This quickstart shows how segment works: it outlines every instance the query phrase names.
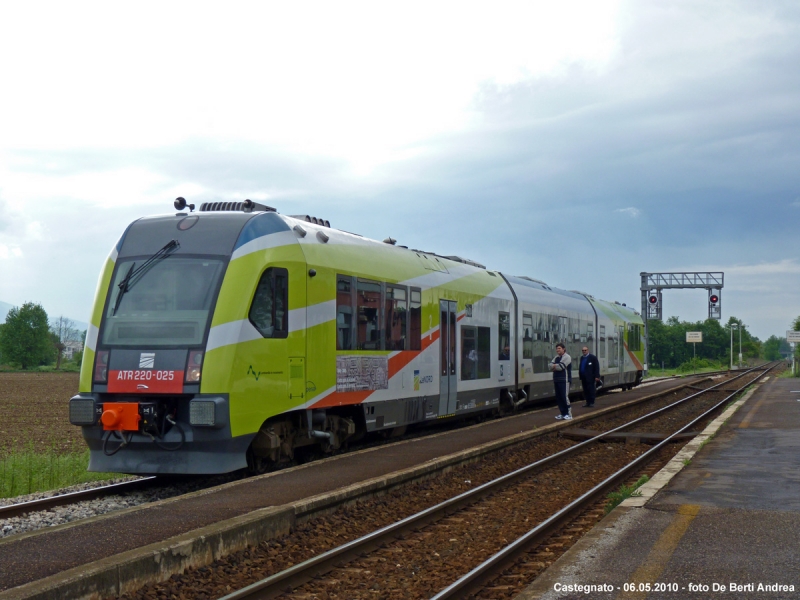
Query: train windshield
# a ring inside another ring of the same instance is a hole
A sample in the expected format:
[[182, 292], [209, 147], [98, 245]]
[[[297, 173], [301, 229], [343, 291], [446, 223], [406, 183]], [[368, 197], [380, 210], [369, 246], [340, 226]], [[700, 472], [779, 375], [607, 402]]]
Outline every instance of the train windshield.
[[183, 257], [173, 255], [152, 264], [136, 282], [135, 286], [120, 287], [128, 274], [146, 260], [126, 260], [119, 263], [111, 287], [102, 332], [102, 342], [107, 345], [128, 346], [177, 346], [200, 345], [203, 341], [224, 266], [222, 259]]

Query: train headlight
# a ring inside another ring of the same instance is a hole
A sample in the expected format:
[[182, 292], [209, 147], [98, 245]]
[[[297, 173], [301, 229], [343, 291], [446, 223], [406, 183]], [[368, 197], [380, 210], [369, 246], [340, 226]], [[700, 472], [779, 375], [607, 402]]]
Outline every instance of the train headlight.
[[79, 396], [75, 396], [70, 400], [69, 407], [69, 420], [71, 424], [80, 426], [89, 425], [94, 425], [96, 422], [96, 415], [94, 399], [90, 398], [83, 398]]
[[214, 396], [210, 395], [206, 396], [199, 395], [189, 401], [189, 421], [191, 426], [196, 427], [207, 427], [217, 429], [221, 429], [227, 426], [229, 421], [229, 406], [227, 396]]
[[201, 372], [204, 352], [195, 350], [189, 352], [185, 378], [186, 383], [199, 383], [201, 378]]
[[216, 426], [216, 421], [215, 415], [216, 411], [216, 405], [214, 401], [192, 400], [190, 403], [190, 424], [193, 426]]
[[105, 350], [101, 350], [96, 353], [94, 375], [94, 381], [97, 382], [106, 383], [108, 378], [108, 365], [109, 351]]

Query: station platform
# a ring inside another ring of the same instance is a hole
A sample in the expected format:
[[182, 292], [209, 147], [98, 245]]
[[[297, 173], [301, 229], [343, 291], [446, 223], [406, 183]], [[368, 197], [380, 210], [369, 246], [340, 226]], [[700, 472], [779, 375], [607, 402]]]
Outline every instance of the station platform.
[[516, 599], [520, 600], [597, 598], [620, 599], [787, 599], [800, 597], [800, 380], [770, 377], [725, 411], [642, 488], [642, 496], [629, 498], [600, 521], [594, 529], [554, 563]]

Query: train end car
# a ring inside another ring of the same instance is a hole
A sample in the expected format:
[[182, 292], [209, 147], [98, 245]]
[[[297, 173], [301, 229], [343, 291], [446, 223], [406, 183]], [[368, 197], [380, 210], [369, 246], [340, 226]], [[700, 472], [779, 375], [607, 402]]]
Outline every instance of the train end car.
[[640, 314], [632, 308], [618, 302], [611, 302], [589, 297], [598, 315], [598, 358], [601, 364], [601, 373], [604, 389], [616, 388], [629, 389], [640, 384], [643, 378], [645, 358], [644, 353], [644, 324]]

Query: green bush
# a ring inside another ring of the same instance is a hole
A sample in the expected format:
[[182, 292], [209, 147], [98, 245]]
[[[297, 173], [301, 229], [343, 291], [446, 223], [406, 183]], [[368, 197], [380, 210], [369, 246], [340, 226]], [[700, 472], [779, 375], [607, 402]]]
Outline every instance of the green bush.
[[687, 373], [698, 372], [704, 370], [724, 370], [729, 365], [723, 365], [721, 362], [704, 358], [695, 358], [682, 363], [678, 367], [676, 372], [683, 373]]

